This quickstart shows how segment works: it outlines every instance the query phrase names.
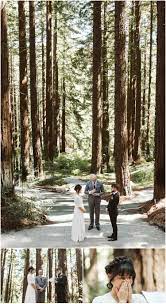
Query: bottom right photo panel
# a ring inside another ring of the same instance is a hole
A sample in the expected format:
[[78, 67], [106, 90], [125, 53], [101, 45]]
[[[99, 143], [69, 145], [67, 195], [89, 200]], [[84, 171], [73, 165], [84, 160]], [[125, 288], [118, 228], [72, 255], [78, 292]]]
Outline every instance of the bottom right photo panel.
[[88, 248], [84, 250], [84, 303], [166, 303], [165, 282], [165, 249], [134, 249], [92, 248]]

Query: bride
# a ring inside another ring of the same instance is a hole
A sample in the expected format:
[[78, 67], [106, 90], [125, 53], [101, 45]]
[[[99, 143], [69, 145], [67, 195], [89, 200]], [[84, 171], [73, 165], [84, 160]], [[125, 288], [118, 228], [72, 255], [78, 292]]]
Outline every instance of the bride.
[[34, 272], [35, 274], [35, 270], [32, 266], [28, 268], [27, 280], [28, 284], [26, 291], [24, 303], [36, 303], [36, 290], [35, 279]]
[[123, 257], [118, 257], [116, 258], [105, 267], [106, 275], [107, 273], [109, 280], [109, 284], [108, 282], [107, 287], [111, 290], [103, 296], [99, 296], [95, 298], [94, 299], [92, 303], [146, 303], [146, 301], [143, 295], [139, 294], [134, 294], [132, 293], [132, 289], [136, 275], [133, 264], [132, 260], [128, 257], [122, 256]]
[[82, 186], [78, 184], [79, 185], [76, 185], [74, 189], [76, 193], [75, 192], [74, 200], [75, 204], [74, 213], [72, 224], [72, 232], [71, 239], [75, 242], [83, 241], [85, 237], [85, 225], [83, 212], [84, 214], [85, 210], [85, 209], [83, 205], [83, 200], [80, 194], [81, 194], [81, 192]]

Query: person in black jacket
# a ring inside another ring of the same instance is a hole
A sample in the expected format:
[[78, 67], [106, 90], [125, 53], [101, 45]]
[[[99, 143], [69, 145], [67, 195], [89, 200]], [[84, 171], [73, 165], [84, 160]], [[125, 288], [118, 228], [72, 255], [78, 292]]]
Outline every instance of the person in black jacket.
[[56, 286], [57, 302], [58, 303], [68, 303], [68, 282], [66, 274], [64, 274], [61, 268], [59, 268], [57, 269]]
[[113, 231], [112, 235], [108, 236], [108, 241], [116, 241], [117, 239], [117, 221], [118, 211], [118, 207], [120, 196], [120, 195], [118, 191], [118, 185], [114, 183], [113, 185], [112, 183], [112, 190], [111, 197], [110, 199], [107, 207], [110, 218], [111, 223], [112, 225]]

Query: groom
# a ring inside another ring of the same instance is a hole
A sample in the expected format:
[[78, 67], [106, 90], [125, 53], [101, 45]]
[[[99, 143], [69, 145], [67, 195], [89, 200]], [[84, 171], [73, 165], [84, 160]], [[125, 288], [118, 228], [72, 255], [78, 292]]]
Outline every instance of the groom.
[[85, 190], [85, 194], [88, 194], [88, 199], [90, 214], [90, 224], [88, 230], [89, 230], [93, 229], [94, 225], [94, 212], [95, 214], [95, 223], [97, 230], [100, 230], [100, 221], [99, 223], [100, 215], [100, 211], [101, 195], [104, 191], [104, 189], [103, 185], [99, 180], [98, 182], [97, 177], [95, 174], [91, 174], [90, 179], [90, 180], [86, 185]]

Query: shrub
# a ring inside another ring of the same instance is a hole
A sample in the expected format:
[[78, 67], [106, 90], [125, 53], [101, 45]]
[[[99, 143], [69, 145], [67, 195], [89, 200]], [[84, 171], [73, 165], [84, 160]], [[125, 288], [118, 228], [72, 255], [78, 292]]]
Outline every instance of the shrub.
[[41, 209], [36, 207], [34, 202], [28, 199], [23, 198], [14, 194], [10, 196], [8, 196], [2, 195], [2, 205], [3, 203], [2, 212], [2, 218], [1, 223], [2, 231], [7, 230], [20, 228], [24, 226], [30, 226], [35, 225], [40, 223], [41, 224], [46, 222], [46, 219], [44, 213]]

